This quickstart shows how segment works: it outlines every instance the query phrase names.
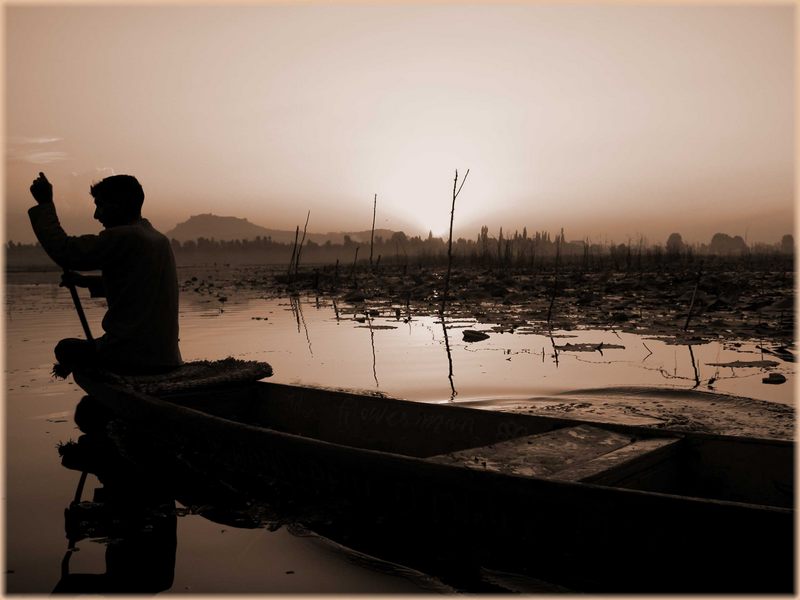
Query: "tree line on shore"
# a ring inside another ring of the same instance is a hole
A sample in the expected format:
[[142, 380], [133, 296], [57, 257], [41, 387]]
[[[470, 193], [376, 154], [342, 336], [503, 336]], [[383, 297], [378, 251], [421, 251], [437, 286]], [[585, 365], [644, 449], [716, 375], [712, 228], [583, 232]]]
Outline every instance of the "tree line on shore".
[[[691, 260], [696, 257], [711, 256], [741, 257], [746, 256], [794, 256], [794, 236], [787, 234], [774, 244], [758, 243], [748, 245], [742, 237], [715, 233], [709, 243], [686, 244], [679, 233], [672, 233], [663, 244], [650, 244], [643, 236], [620, 243], [596, 243], [588, 239], [567, 241], [563, 229], [554, 235], [546, 231], [538, 231], [531, 235], [526, 228], [507, 236], [501, 227], [496, 236], [490, 235], [488, 227], [483, 226], [475, 239], [459, 238], [453, 241], [452, 255], [455, 263], [517, 266], [534, 265], [539, 261], [560, 257], [566, 259], [589, 261], [603, 257], [630, 265], [632, 260]], [[291, 243], [274, 242], [269, 236], [246, 240], [217, 240], [203, 237], [183, 242], [173, 239], [172, 246], [179, 265], [200, 264], [216, 262], [240, 264], [288, 264], [292, 259], [305, 264], [351, 264], [374, 256], [377, 262], [401, 264], [411, 261], [436, 264], [446, 261], [448, 241], [432, 235], [411, 237], [402, 232], [396, 232], [388, 238], [375, 236], [373, 243], [357, 242], [345, 235], [343, 243], [317, 243], [309, 239], [299, 249]], [[51, 262], [39, 244], [25, 244], [9, 241], [6, 245], [6, 267], [45, 266]], [[299, 259], [294, 258], [298, 251], [302, 254]]]

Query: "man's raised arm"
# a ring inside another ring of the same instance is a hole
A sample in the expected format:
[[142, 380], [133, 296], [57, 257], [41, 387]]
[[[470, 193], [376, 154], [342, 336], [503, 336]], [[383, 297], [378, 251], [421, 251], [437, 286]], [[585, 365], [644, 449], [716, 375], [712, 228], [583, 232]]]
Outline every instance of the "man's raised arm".
[[87, 235], [75, 237], [68, 236], [62, 228], [58, 218], [53, 200], [53, 187], [41, 171], [38, 178], [33, 181], [30, 190], [37, 204], [29, 209], [28, 213], [35, 235], [42, 246], [51, 259], [64, 269], [91, 270], [97, 270], [102, 267], [103, 257], [107, 251], [99, 235]]

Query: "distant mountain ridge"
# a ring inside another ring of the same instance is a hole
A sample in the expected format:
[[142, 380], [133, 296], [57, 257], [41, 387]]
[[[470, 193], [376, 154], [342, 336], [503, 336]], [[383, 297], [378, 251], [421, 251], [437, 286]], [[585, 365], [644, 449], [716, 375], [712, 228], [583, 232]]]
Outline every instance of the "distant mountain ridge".
[[[164, 234], [169, 238], [184, 242], [202, 237], [219, 241], [242, 240], [253, 240], [258, 237], [269, 238], [276, 242], [285, 243], [293, 243], [295, 239], [295, 231], [270, 229], [251, 223], [245, 218], [229, 216], [220, 216], [208, 213], [192, 216]], [[370, 230], [354, 232], [306, 233], [306, 240], [311, 240], [316, 243], [323, 244], [328, 241], [332, 243], [342, 243], [346, 234], [356, 243], [368, 243], [370, 239]], [[376, 237], [380, 236], [387, 240], [396, 232], [386, 229], [376, 229], [374, 233]]]

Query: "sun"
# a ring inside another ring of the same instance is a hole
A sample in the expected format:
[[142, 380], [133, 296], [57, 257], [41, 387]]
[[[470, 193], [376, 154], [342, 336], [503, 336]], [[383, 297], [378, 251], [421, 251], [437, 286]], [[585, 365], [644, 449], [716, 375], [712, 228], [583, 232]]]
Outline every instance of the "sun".
[[445, 239], [449, 236], [450, 216], [448, 213], [445, 217], [441, 218], [434, 215], [422, 215], [419, 220], [421, 232], [423, 237], [427, 237], [430, 232], [433, 237], [439, 237]]
[[[439, 153], [424, 149], [419, 151], [396, 157], [398, 166], [390, 170], [373, 165], [365, 170], [380, 174], [373, 175], [374, 185], [378, 191], [378, 213], [382, 209], [395, 216], [399, 222], [407, 224], [413, 231], [407, 232], [410, 236], [419, 235], [425, 238], [429, 235], [448, 239], [453, 201], [454, 169], [449, 163], [460, 161], [441, 158], [450, 154], [445, 152]], [[454, 218], [454, 231], [474, 215], [476, 203], [474, 188], [470, 180], [465, 194], [459, 196], [456, 202]], [[466, 170], [459, 170], [459, 186], [464, 180]], [[387, 160], [382, 165], [391, 162]]]
[[[420, 236], [424, 239], [430, 234], [446, 239], [449, 234], [450, 220], [451, 199], [430, 194], [424, 195], [415, 190], [408, 189], [401, 193], [384, 196], [378, 195], [378, 214], [388, 217], [388, 223], [394, 223], [396, 227], [402, 228], [409, 237]], [[457, 227], [459, 219], [458, 209], [455, 218]]]

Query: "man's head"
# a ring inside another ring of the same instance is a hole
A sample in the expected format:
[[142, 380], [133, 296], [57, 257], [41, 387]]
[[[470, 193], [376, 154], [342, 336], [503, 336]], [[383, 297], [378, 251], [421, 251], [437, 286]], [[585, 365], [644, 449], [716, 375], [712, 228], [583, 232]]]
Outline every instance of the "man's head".
[[135, 177], [128, 175], [115, 175], [106, 178], [91, 186], [90, 192], [95, 201], [96, 209], [93, 217], [102, 223], [106, 228], [133, 223], [141, 217], [141, 209], [144, 199], [144, 192], [139, 182]]

